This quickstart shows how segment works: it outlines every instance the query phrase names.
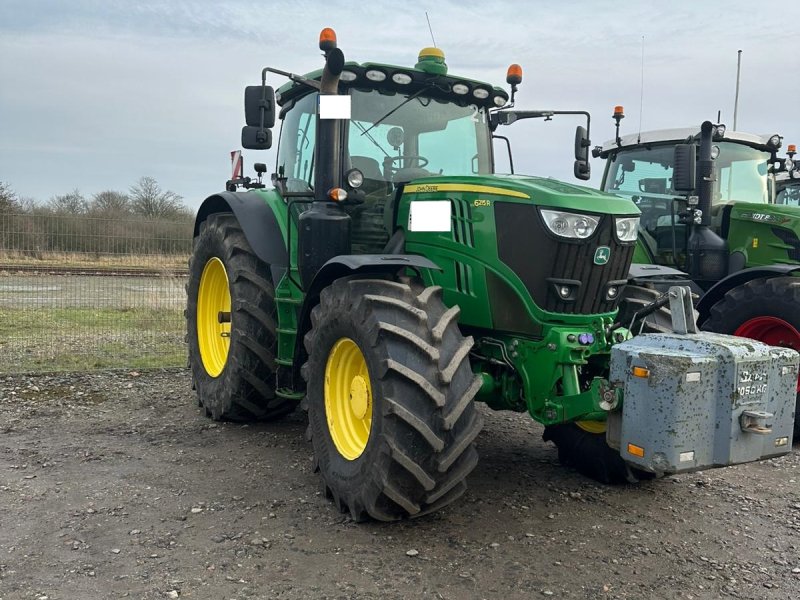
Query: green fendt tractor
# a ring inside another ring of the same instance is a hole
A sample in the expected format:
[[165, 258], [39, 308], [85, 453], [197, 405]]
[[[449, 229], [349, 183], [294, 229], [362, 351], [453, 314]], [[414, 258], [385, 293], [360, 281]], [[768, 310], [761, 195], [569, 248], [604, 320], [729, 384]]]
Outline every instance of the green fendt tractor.
[[[702, 127], [644, 132], [619, 137], [619, 124], [624, 115], [620, 106], [613, 113], [617, 126], [617, 137], [592, 153], [607, 160], [600, 189], [632, 199], [641, 211], [640, 230], [631, 271], [631, 282], [624, 288], [620, 320], [628, 322], [636, 310], [649, 303], [680, 277], [690, 277], [697, 299], [698, 325], [705, 330], [751, 338], [772, 345], [800, 349], [800, 208], [776, 201], [776, 173], [786, 174], [790, 160], [776, 158], [782, 138], [729, 131], [723, 126], [705, 122]], [[669, 310], [662, 309], [650, 315], [645, 325], [645, 331], [668, 331], [670, 326]], [[697, 171], [697, 184], [685, 185], [680, 181], [686, 170]], [[795, 438], [800, 435], [800, 417], [796, 421]]]
[[[677, 314], [675, 334], [632, 337], [616, 320], [617, 304], [635, 249], [639, 211], [631, 200], [543, 178], [494, 175], [493, 132], [499, 125], [544, 113], [509, 110], [522, 70], [514, 64], [507, 77], [512, 94], [486, 83], [450, 75], [440, 49], [424, 49], [414, 67], [346, 62], [331, 30], [323, 30], [324, 69], [302, 76], [271, 68], [263, 69], [261, 85], [246, 88], [242, 145], [249, 149], [269, 149], [277, 112], [282, 123], [271, 190], [260, 181], [266, 165], [256, 163], [257, 181], [241, 177], [204, 201], [197, 215], [189, 278], [187, 320], [190, 364], [200, 406], [214, 419], [274, 419], [291, 412], [301, 400], [307, 411], [315, 464], [332, 499], [355, 519], [393, 520], [428, 513], [459, 498], [478, 459], [474, 444], [482, 422], [476, 399], [494, 408], [529, 412], [558, 446], [563, 459], [603, 482], [751, 461], [789, 451], [798, 354], [726, 336], [691, 333], [693, 323], [685, 318], [688, 293], [678, 286], [669, 293]], [[575, 174], [588, 177], [588, 128], [577, 128]], [[266, 84], [267, 73], [278, 73], [291, 81], [276, 91]]]

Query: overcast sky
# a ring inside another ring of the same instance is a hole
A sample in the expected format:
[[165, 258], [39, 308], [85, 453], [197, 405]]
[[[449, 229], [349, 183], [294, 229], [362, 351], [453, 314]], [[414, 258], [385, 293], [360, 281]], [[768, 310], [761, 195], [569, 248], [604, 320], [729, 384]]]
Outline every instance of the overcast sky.
[[[0, 4], [0, 178], [19, 194], [41, 201], [76, 188], [88, 196], [104, 189], [125, 190], [141, 176], [149, 175], [196, 207], [205, 196], [222, 189], [230, 171], [228, 151], [239, 148], [243, 86], [258, 83], [263, 65], [302, 73], [322, 66], [316, 40], [321, 27], [334, 27], [346, 59], [414, 65], [419, 48], [432, 44], [424, 13], [428, 11], [437, 45], [444, 50], [451, 73], [502, 84], [509, 62], [521, 63], [525, 77], [517, 98], [517, 108], [587, 110], [593, 114], [592, 141], [599, 144], [613, 136], [612, 107], [619, 103], [627, 108], [622, 131], [630, 134], [639, 128], [642, 36], [645, 60], [642, 129], [698, 125], [722, 112], [722, 121], [732, 128], [737, 50], [744, 50], [738, 129], [758, 133], [782, 132], [787, 143], [800, 143], [800, 71], [797, 48], [800, 43], [800, 2], [760, 4], [747, 0], [531, 2], [453, 0], [388, 2], [293, 1], [3, 0]], [[572, 180], [572, 150], [575, 119], [564, 117], [552, 122], [522, 121], [504, 130], [513, 142], [516, 171]], [[274, 165], [274, 152], [245, 151], [246, 172], [251, 175], [253, 161]], [[599, 186], [603, 165], [593, 160], [592, 186]]]

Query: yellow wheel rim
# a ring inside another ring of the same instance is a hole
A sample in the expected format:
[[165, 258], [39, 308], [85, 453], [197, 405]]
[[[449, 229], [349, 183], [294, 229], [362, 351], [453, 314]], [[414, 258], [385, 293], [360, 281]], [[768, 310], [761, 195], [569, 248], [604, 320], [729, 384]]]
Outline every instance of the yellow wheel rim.
[[584, 421], [576, 421], [576, 425], [581, 429], [587, 432], [594, 434], [601, 434], [606, 432], [607, 426], [606, 421], [592, 421], [586, 420]]
[[330, 352], [326, 363], [324, 389], [325, 413], [330, 434], [335, 446], [341, 455], [348, 460], [355, 460], [362, 454], [367, 445], [371, 429], [373, 404], [371, 385], [367, 365], [362, 352], [354, 341], [348, 338], [341, 338], [335, 343]]
[[212, 377], [216, 377], [221, 374], [225, 366], [229, 352], [231, 328], [230, 318], [231, 312], [231, 298], [227, 274], [223, 263], [218, 257], [212, 257], [206, 264], [200, 279], [197, 304], [197, 335], [200, 354], [203, 365], [207, 373]]

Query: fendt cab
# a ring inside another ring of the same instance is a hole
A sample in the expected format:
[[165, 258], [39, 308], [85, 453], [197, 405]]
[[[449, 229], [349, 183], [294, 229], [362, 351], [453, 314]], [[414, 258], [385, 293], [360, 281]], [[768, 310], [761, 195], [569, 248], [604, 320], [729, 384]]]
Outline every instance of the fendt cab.
[[[428, 513], [459, 498], [478, 459], [474, 444], [482, 423], [476, 399], [492, 408], [528, 412], [558, 446], [562, 458], [602, 481], [616, 481], [755, 460], [789, 451], [798, 354], [727, 336], [691, 333], [692, 320], [676, 319], [677, 334], [632, 336], [616, 321], [617, 304], [635, 249], [639, 210], [630, 200], [548, 179], [494, 174], [492, 136], [498, 125], [544, 113], [507, 110], [508, 92], [485, 83], [451, 75], [439, 48], [424, 49], [414, 67], [346, 62], [331, 30], [322, 30], [323, 69], [303, 76], [265, 67], [261, 85], [245, 89], [244, 148], [269, 149], [277, 112], [282, 123], [271, 190], [260, 183], [266, 165], [257, 164], [258, 181], [241, 178], [243, 190], [217, 193], [205, 200], [197, 215], [189, 278], [187, 320], [190, 364], [199, 402], [213, 419], [275, 419], [293, 410], [300, 400], [307, 411], [315, 464], [332, 499], [355, 519], [393, 520]], [[577, 134], [575, 174], [588, 176], [588, 127]], [[291, 80], [275, 92], [265, 83], [268, 72]], [[687, 291], [675, 286], [669, 300], [686, 310]], [[508, 74], [512, 101], [522, 70], [514, 64]]]
[[[640, 229], [631, 272], [632, 279], [624, 291], [621, 306], [622, 322], [657, 296], [678, 277], [689, 277], [694, 287], [699, 326], [705, 330], [751, 338], [772, 345], [800, 349], [800, 208], [776, 201], [776, 173], [785, 173], [792, 161], [775, 156], [781, 145], [780, 135], [763, 136], [726, 130], [724, 126], [705, 122], [701, 128], [671, 129], [619, 136], [619, 124], [624, 115], [620, 106], [614, 112], [618, 135], [592, 153], [607, 160], [600, 189], [631, 199], [641, 211]], [[669, 330], [669, 313], [666, 309], [651, 314], [645, 329], [649, 331]], [[796, 419], [795, 439], [800, 435], [800, 419]]]

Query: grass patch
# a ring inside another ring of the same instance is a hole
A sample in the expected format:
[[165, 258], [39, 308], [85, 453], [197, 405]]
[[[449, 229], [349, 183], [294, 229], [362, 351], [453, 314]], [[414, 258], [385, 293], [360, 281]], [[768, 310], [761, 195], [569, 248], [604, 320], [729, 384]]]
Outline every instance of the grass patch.
[[181, 309], [132, 308], [128, 309], [98, 308], [0, 308], [0, 353], [3, 357], [0, 372], [34, 372], [129, 368], [137, 369], [184, 366], [186, 362], [186, 348], [183, 341], [185, 324]]

